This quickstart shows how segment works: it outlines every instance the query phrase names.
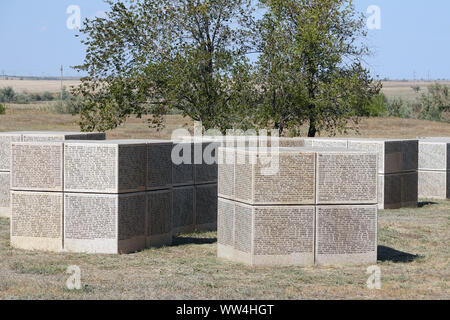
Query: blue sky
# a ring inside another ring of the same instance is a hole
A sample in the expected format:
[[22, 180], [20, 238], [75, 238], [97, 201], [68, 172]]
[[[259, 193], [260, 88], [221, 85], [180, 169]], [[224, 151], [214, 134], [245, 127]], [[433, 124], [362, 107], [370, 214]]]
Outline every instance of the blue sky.
[[[354, 0], [357, 9], [365, 12], [370, 5], [377, 5], [381, 11], [381, 29], [369, 31], [369, 42], [374, 54], [367, 62], [374, 74], [382, 78], [401, 79], [424, 78], [437, 79], [441, 78], [450, 79], [450, 0]], [[64, 65], [65, 75], [76, 76], [80, 74], [69, 67], [82, 63], [84, 55], [84, 48], [75, 36], [76, 31], [67, 28], [66, 23], [70, 15], [65, 12], [70, 5], [78, 5], [83, 19], [98, 15], [109, 7], [101, 0], [0, 0], [0, 74], [31, 76], [45, 76], [58, 75], [60, 65]]]

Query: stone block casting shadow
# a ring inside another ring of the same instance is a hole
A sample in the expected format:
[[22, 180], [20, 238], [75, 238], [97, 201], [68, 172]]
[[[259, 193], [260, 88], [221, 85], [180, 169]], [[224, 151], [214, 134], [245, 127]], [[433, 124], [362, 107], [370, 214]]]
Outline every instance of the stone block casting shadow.
[[172, 246], [177, 246], [193, 244], [195, 245], [212, 244], [217, 242], [217, 238], [201, 238], [189, 237], [185, 237], [175, 236], [172, 242]]
[[395, 249], [383, 246], [378, 246], [378, 256], [377, 260], [382, 262], [386, 262], [388, 261], [396, 263], [408, 263], [413, 261], [419, 258], [420, 256], [396, 250]]

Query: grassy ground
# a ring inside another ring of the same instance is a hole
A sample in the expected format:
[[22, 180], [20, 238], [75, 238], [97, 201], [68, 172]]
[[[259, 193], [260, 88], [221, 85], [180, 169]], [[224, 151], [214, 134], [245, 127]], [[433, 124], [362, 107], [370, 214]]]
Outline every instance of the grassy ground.
[[[436, 203], [422, 203], [421, 208], [381, 211], [379, 215], [379, 244], [378, 265], [381, 269], [382, 290], [370, 290], [366, 288], [366, 266], [255, 268], [216, 259], [216, 233], [208, 233], [177, 236], [173, 246], [123, 256], [37, 253], [12, 249], [9, 245], [9, 220], [0, 218], [0, 299], [237, 299], [450, 299], [450, 291], [450, 200]], [[83, 289], [79, 291], [70, 291], [64, 286], [69, 275], [65, 272], [70, 265], [80, 266]]]

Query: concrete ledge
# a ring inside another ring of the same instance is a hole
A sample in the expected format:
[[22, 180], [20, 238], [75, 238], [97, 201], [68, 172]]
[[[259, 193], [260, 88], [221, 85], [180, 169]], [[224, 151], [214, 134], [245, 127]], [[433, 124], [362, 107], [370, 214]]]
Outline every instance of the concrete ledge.
[[62, 238], [44, 238], [28, 237], [12, 236], [10, 241], [13, 248], [26, 250], [33, 251], [41, 251], [54, 252], [58, 253], [63, 251], [63, 242]]
[[324, 266], [329, 265], [358, 265], [377, 264], [377, 250], [369, 253], [359, 254], [344, 254], [324, 255], [320, 255], [316, 256], [316, 264]]
[[0, 217], [5, 218], [11, 218], [11, 208], [9, 207], [5, 207], [1, 208], [0, 206]]
[[80, 239], [68, 239], [66, 238], [64, 242], [64, 250], [68, 252], [79, 253], [84, 253], [107, 254], [118, 254], [118, 241], [115, 239], [96, 239], [92, 240]]

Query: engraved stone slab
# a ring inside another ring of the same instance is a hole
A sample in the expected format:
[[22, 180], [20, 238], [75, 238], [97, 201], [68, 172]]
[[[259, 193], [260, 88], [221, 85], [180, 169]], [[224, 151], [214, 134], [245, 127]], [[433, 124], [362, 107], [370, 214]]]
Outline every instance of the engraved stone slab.
[[255, 266], [280, 265], [314, 265], [314, 228], [315, 210], [314, 206], [252, 206], [219, 198], [218, 245], [218, 257]]
[[147, 190], [153, 190], [164, 189], [172, 187], [172, 165], [171, 154], [173, 146], [173, 143], [169, 141], [158, 141], [148, 141], [147, 166]]
[[317, 204], [377, 204], [377, 154], [372, 152], [352, 151], [342, 150], [340, 151], [321, 151], [317, 153]]
[[410, 207], [418, 207], [418, 172], [412, 172], [410, 173], [402, 173], [396, 174], [380, 175], [380, 188], [384, 198], [378, 204], [378, 209], [396, 209]]
[[10, 173], [8, 172], [0, 172], [0, 217], [10, 218], [11, 214], [10, 197]]
[[147, 235], [146, 248], [170, 245], [172, 242], [172, 227], [173, 223], [172, 214], [172, 189], [148, 192], [147, 193], [147, 218], [146, 227]]
[[195, 212], [195, 225], [197, 231], [212, 231], [217, 230], [217, 189], [217, 184], [212, 184], [208, 185], [199, 185], [195, 186], [195, 205], [196, 207]]
[[25, 142], [15, 142], [11, 144], [11, 190], [42, 191], [63, 191], [63, 142], [39, 142], [35, 143]]
[[235, 171], [235, 164], [236, 160], [235, 151], [230, 148], [219, 148], [218, 153], [218, 196], [228, 199], [234, 199], [235, 195], [235, 185], [234, 181], [235, 179], [234, 175]]
[[194, 186], [188, 186], [184, 187], [174, 187], [173, 190], [173, 234], [182, 233], [189, 233], [194, 232], [195, 228], [195, 194]]
[[27, 132], [23, 132], [23, 142], [36, 142], [55, 141], [78, 140], [105, 140], [106, 138], [105, 133], [101, 133], [95, 132], [91, 133], [75, 132], [61, 132], [43, 131], [39, 131], [33, 132], [29, 131]]
[[33, 192], [11, 191], [11, 243], [12, 247], [20, 249], [59, 252], [63, 250], [63, 194], [56, 192], [49, 193], [37, 192]]
[[344, 138], [314, 138], [312, 139], [311, 140], [311, 147], [318, 148], [348, 148], [348, 139]]
[[418, 165], [418, 140], [398, 140], [394, 139], [390, 140], [384, 139], [349, 139], [348, 144], [348, 149], [371, 151], [378, 153], [378, 173], [383, 174], [408, 172], [417, 171]]
[[418, 186], [418, 194], [419, 198], [424, 199], [450, 199], [450, 171], [428, 171], [420, 170], [418, 173], [419, 179]]
[[10, 171], [11, 169], [11, 143], [14, 142], [21, 142], [22, 140], [22, 135], [23, 134], [19, 133], [9, 132], [11, 133], [0, 133], [0, 171]]
[[234, 172], [234, 177], [235, 199], [248, 204], [272, 205], [285, 204], [315, 204], [315, 153], [312, 151], [294, 148], [279, 148], [275, 153], [270, 150], [266, 152], [242, 149], [235, 149], [236, 155], [236, 162]]
[[218, 257], [226, 259], [231, 260], [233, 259], [234, 251], [234, 220], [235, 202], [226, 199], [220, 198], [218, 200], [217, 236], [218, 240], [217, 248], [218, 252]]
[[144, 143], [139, 143], [123, 140], [125, 141], [85, 142], [66, 142], [64, 148], [64, 191], [69, 192], [114, 193], [125, 193], [130, 192], [145, 191], [146, 187], [147, 177], [146, 171], [147, 167], [147, 145]]
[[66, 193], [64, 196], [64, 249], [70, 252], [87, 253], [116, 254], [135, 252], [145, 248], [146, 237], [145, 236], [146, 232], [145, 228], [147, 205], [147, 198], [145, 193], [138, 193], [114, 195], [106, 194], [94, 194]]
[[179, 186], [194, 185], [194, 145], [189, 142], [174, 142], [174, 143], [171, 155], [173, 168], [172, 169], [172, 182], [174, 186]]
[[195, 184], [206, 184], [217, 183], [218, 177], [218, 149], [220, 144], [216, 142], [205, 142], [203, 143], [198, 143], [194, 144], [195, 163], [194, 168], [194, 178]]
[[450, 170], [450, 138], [446, 139], [443, 138], [439, 139], [437, 138], [433, 139], [424, 139], [419, 141], [419, 170], [432, 170], [443, 171]]
[[316, 206], [316, 237], [315, 256], [316, 264], [323, 265], [346, 264], [376, 264], [377, 260], [377, 208], [374, 204], [373, 206]]

